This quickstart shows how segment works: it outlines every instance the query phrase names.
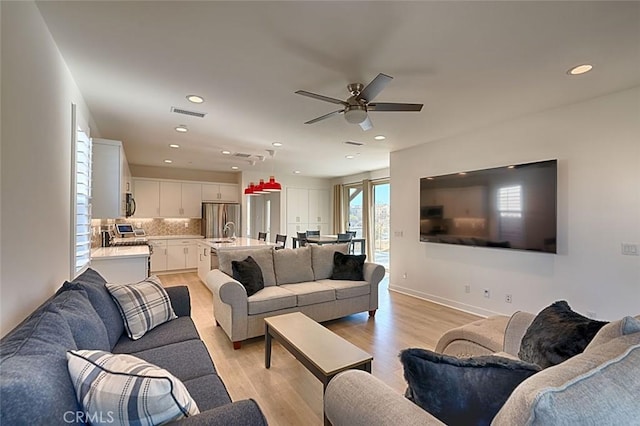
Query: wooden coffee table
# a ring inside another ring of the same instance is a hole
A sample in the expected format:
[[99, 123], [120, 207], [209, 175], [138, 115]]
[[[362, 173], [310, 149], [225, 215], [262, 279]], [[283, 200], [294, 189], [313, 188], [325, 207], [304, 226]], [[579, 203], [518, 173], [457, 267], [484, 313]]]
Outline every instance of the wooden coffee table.
[[[350, 369], [360, 369], [371, 373], [371, 366], [372, 356], [303, 314], [297, 312], [265, 318], [265, 367], [270, 369], [271, 361], [271, 355], [272, 337], [277, 340], [317, 378], [323, 383], [323, 395], [330, 380], [340, 372]], [[324, 423], [328, 424], [325, 416]]]

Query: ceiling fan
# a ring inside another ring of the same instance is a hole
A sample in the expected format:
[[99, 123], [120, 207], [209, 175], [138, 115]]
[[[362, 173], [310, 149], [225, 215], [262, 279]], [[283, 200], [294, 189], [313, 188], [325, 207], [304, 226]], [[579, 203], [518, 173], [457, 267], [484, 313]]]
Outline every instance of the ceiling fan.
[[366, 87], [360, 83], [353, 83], [346, 86], [351, 95], [346, 101], [341, 100], [302, 90], [294, 92], [297, 94], [332, 103], [344, 106], [344, 108], [327, 114], [305, 122], [305, 124], [312, 124], [338, 114], [343, 113], [347, 122], [354, 124], [359, 124], [362, 130], [368, 130], [373, 127], [372, 123], [368, 115], [368, 111], [409, 111], [420, 112], [424, 104], [395, 103], [373, 103], [371, 102], [384, 88], [394, 77], [379, 73]]

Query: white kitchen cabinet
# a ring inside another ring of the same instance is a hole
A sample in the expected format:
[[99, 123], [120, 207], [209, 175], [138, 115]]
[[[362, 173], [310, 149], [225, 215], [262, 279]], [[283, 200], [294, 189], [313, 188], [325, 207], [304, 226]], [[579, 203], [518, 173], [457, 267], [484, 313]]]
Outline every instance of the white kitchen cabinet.
[[198, 275], [200, 279], [203, 283], [206, 283], [206, 276], [211, 269], [211, 247], [207, 245], [202, 243], [197, 243], [197, 253], [198, 257], [197, 262], [197, 267]]
[[136, 209], [134, 217], [139, 218], [147, 218], [160, 217], [160, 182], [156, 180], [138, 179], [133, 179], [134, 189], [134, 197], [136, 204]]
[[194, 269], [198, 267], [198, 261], [197, 242], [193, 239], [187, 239], [183, 240], [167, 240], [167, 270]]
[[240, 202], [239, 186], [235, 184], [216, 184], [202, 183], [202, 201], [217, 202]]
[[150, 268], [151, 272], [166, 271], [167, 269], [168, 254], [167, 247], [167, 240], [149, 240], [149, 244], [152, 248], [153, 252], [150, 259], [151, 263]]
[[328, 224], [330, 212], [329, 204], [329, 191], [325, 189], [308, 189], [308, 222], [311, 224]]
[[309, 207], [309, 193], [308, 189], [294, 188], [287, 188], [287, 197], [286, 201], [287, 207], [287, 223], [293, 224], [308, 223]]
[[172, 182], [168, 181], [160, 181], [160, 216], [174, 218], [197, 218], [201, 217], [201, 189], [202, 185], [198, 183]]
[[95, 138], [92, 142], [93, 146], [92, 151], [92, 196], [91, 200], [92, 206], [92, 218], [99, 219], [118, 218], [125, 217], [126, 193], [131, 191], [130, 172], [121, 141]]

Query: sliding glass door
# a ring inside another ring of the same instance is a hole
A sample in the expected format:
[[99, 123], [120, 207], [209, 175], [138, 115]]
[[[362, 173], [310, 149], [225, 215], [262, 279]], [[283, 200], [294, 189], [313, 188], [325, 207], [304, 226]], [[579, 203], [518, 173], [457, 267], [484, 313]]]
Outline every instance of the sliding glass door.
[[374, 262], [383, 265], [388, 271], [389, 267], [390, 224], [390, 184], [387, 180], [382, 182], [374, 182], [373, 187], [374, 221], [373, 219], [374, 233], [374, 240], [373, 244]]

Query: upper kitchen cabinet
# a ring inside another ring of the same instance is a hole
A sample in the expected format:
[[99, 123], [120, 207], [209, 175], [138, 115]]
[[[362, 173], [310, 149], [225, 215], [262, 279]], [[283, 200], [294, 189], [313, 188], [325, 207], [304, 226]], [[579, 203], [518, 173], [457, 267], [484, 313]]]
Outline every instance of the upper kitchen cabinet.
[[310, 224], [328, 224], [329, 222], [330, 207], [329, 196], [329, 191], [325, 189], [308, 189], [308, 220]]
[[134, 216], [137, 218], [147, 218], [160, 217], [160, 182], [156, 180], [140, 179], [134, 179], [134, 197], [136, 204], [136, 210]]
[[212, 184], [206, 183], [202, 185], [202, 201], [213, 202], [230, 202], [235, 203], [240, 202], [239, 186], [236, 184]]
[[118, 218], [127, 216], [127, 205], [126, 194], [131, 192], [131, 175], [122, 144], [120, 141], [94, 138], [93, 142], [92, 155], [93, 162], [92, 169], [92, 217], [97, 219]]
[[160, 181], [160, 217], [189, 218], [201, 218], [202, 184], [198, 183]]
[[309, 190], [300, 188], [287, 188], [286, 194], [287, 194], [286, 204], [287, 208], [287, 223], [292, 224], [309, 223]]

